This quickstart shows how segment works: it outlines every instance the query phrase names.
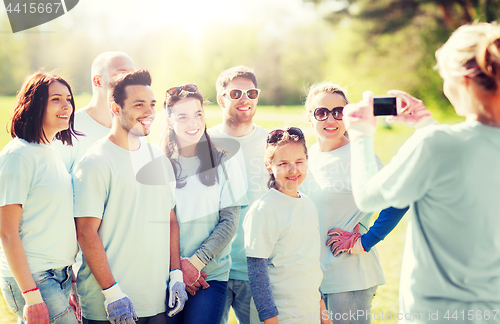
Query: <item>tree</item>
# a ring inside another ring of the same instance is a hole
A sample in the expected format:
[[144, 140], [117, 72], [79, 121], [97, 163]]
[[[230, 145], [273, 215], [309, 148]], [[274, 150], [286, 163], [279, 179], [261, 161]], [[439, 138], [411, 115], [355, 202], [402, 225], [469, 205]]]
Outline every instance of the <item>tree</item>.
[[493, 21], [500, 17], [500, 0], [380, 0], [376, 1], [366, 0], [303, 0], [315, 3], [317, 9], [331, 25], [334, 31], [356, 35], [356, 42], [351, 41], [348, 52], [344, 54], [344, 64], [353, 67], [354, 74], [368, 89], [365, 79], [371, 80], [370, 87], [387, 89], [396, 87], [414, 94], [435, 108], [448, 111], [452, 108], [441, 91], [442, 81], [438, 74], [433, 68], [435, 64], [434, 52], [444, 43], [454, 29], [463, 24], [475, 21]]

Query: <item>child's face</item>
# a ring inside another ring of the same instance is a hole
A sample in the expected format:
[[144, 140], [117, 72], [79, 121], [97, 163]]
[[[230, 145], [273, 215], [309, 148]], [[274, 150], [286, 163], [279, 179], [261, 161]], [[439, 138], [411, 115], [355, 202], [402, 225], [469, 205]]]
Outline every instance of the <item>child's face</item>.
[[269, 173], [274, 175], [276, 182], [275, 189], [276, 189], [283, 193], [293, 197], [297, 197], [298, 188], [305, 178], [307, 174], [307, 158], [305, 153], [303, 144], [294, 142], [293, 142], [277, 148], [274, 154], [274, 157], [272, 161], [266, 163]]

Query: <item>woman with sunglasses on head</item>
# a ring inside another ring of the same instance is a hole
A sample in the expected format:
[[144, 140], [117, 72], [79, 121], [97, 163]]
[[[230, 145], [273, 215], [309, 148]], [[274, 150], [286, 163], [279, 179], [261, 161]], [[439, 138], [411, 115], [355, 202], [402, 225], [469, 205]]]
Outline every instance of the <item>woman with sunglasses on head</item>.
[[[342, 120], [344, 107], [348, 102], [344, 89], [330, 82], [324, 82], [312, 86], [308, 94], [305, 105], [309, 123], [313, 128], [318, 142], [310, 148], [308, 177], [301, 187], [302, 191], [311, 197], [318, 211], [320, 223], [321, 251], [321, 265], [324, 275], [321, 289], [325, 296], [326, 308], [331, 312], [336, 323], [370, 323], [371, 317], [366, 315], [370, 310], [377, 286], [386, 283], [376, 249], [372, 247], [387, 235], [397, 224], [408, 208], [402, 209], [390, 208], [382, 211], [373, 227], [366, 231], [372, 213], [361, 212], [355, 204], [352, 192], [350, 174], [350, 141]], [[344, 231], [360, 233], [360, 226], [363, 234], [353, 247], [339, 240]], [[374, 155], [378, 168], [383, 166], [380, 160]], [[355, 320], [351, 317], [343, 314], [357, 314]]]
[[71, 267], [78, 251], [75, 226], [73, 218], [73, 193], [71, 179], [59, 155], [51, 145], [53, 139], [57, 138], [67, 145], [72, 145], [72, 139], [76, 134], [73, 127], [74, 115], [74, 101], [70, 85], [61, 77], [42, 72], [38, 72], [27, 77], [17, 96], [17, 101], [10, 123], [10, 132], [13, 139], [0, 151], [0, 196], [2, 202], [0, 208], [0, 237], [2, 248], [0, 252], [0, 268], [2, 293], [9, 307], [18, 317], [18, 323], [43, 324], [54, 323], [59, 324], [78, 323], [69, 303], [71, 287], [72, 271]]
[[230, 257], [230, 243], [238, 227], [240, 207], [246, 200], [242, 175], [236, 159], [226, 159], [225, 152], [214, 147], [207, 132], [203, 107], [203, 98], [193, 83], [185, 86], [171, 88], [167, 91], [164, 107], [166, 111], [168, 127], [162, 138], [162, 147], [172, 164], [176, 179], [175, 199], [176, 203], [176, 214], [179, 222], [180, 238], [181, 266], [187, 291], [191, 294], [182, 311], [168, 320], [168, 323], [220, 323], [224, 306], [231, 262]]
[[307, 172], [307, 148], [303, 133], [299, 128], [293, 127], [286, 130], [275, 130], [269, 133], [265, 155], [265, 164], [270, 176], [268, 184], [269, 190], [253, 203], [247, 213], [243, 223], [245, 247], [252, 298], [250, 319], [252, 323], [331, 323], [319, 288], [322, 276], [319, 260], [320, 249], [318, 216], [316, 209], [310, 198], [298, 191], [299, 185], [303, 182]]
[[[428, 323], [430, 319], [437, 322], [454, 321], [462, 323], [497, 323], [500, 306], [500, 238], [498, 232], [500, 222], [500, 26], [484, 23], [460, 26], [436, 53], [438, 70], [444, 81], [443, 90], [458, 114], [466, 117], [466, 121], [455, 125], [427, 126], [415, 132], [380, 173], [371, 167], [373, 160], [373, 136], [376, 124], [373, 114], [373, 92], [364, 92], [362, 102], [346, 106], [344, 120], [352, 138], [352, 164], [360, 172], [353, 172], [354, 196], [360, 209], [369, 212], [392, 205], [399, 206], [411, 205], [406, 245], [404, 251], [400, 287], [400, 311], [404, 314], [423, 314], [424, 318], [407, 319], [401, 323]], [[413, 111], [427, 111], [421, 101], [406, 94], [400, 94], [410, 112], [405, 118], [414, 119]]]

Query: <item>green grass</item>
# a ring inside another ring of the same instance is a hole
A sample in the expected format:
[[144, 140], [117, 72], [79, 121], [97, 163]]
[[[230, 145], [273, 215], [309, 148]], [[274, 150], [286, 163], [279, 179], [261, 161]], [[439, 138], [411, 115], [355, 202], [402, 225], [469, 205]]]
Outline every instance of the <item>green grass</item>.
[[[394, 320], [384, 320], [383, 323], [397, 323], [398, 304], [398, 293], [401, 262], [407, 221], [405, 217], [392, 233], [383, 241], [379, 243], [377, 247], [387, 283], [379, 287], [373, 303], [372, 314], [391, 314]], [[257, 124], [267, 129], [282, 128], [289, 126], [298, 126], [303, 129], [309, 146], [315, 142], [314, 134], [306, 119], [302, 106], [281, 107], [259, 106], [255, 120]], [[380, 157], [384, 163], [388, 163], [404, 141], [413, 134], [413, 130], [403, 125], [395, 125], [390, 128], [379, 125], [375, 137], [375, 151]], [[0, 125], [5, 125], [15, 101], [15, 97], [0, 97]], [[212, 126], [221, 122], [221, 116], [220, 107], [211, 105], [205, 107], [207, 114], [207, 126]], [[11, 324], [16, 323], [16, 316], [8, 310], [2, 297], [0, 300], [0, 324]], [[442, 123], [454, 123], [464, 120], [455, 116], [450, 117], [432, 113]], [[90, 94], [75, 97], [76, 107], [82, 107], [90, 101]], [[12, 137], [0, 128], [0, 147], [4, 146]], [[230, 324], [237, 323], [232, 311], [230, 317]], [[157, 132], [151, 135], [156, 136]]]

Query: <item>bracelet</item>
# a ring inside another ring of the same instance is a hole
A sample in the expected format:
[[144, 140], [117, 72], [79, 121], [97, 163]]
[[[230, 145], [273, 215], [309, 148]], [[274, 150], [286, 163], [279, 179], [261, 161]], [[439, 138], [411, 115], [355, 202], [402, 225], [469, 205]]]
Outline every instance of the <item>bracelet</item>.
[[37, 287], [32, 289], [31, 289], [21, 293], [23, 294], [23, 295], [28, 293], [31, 292], [39, 290], [39, 288]]

